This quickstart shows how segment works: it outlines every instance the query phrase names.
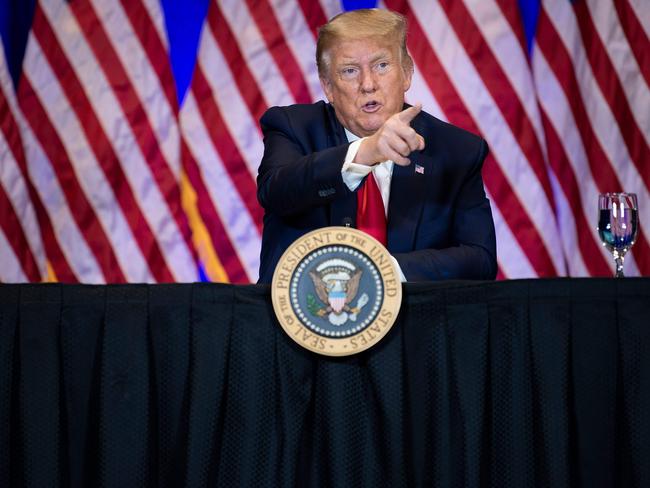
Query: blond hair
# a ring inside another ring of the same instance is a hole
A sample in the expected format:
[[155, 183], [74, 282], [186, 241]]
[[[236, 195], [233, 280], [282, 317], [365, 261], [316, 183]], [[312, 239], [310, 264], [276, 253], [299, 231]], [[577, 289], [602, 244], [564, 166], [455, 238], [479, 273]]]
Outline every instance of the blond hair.
[[322, 79], [328, 79], [329, 63], [329, 51], [337, 42], [345, 40], [356, 40], [372, 38], [380, 39], [393, 38], [400, 45], [400, 60], [404, 71], [413, 71], [413, 62], [406, 48], [407, 22], [403, 15], [389, 10], [373, 8], [374, 9], [360, 9], [336, 15], [330, 21], [319, 28], [316, 53], [316, 59], [319, 75]]

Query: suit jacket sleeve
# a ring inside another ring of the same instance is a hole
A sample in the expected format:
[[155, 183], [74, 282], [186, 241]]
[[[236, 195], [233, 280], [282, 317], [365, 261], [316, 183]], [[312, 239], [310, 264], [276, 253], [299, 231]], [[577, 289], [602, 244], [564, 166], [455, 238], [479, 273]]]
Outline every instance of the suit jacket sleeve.
[[[393, 254], [399, 263], [402, 270], [408, 281], [426, 281], [446, 279], [495, 279], [497, 271], [495, 231], [489, 202], [486, 197], [481, 174], [483, 163], [488, 153], [488, 146], [481, 138], [469, 170], [461, 183], [454, 202], [450, 224], [448, 246], [443, 248], [431, 248], [417, 249], [410, 252]], [[419, 232], [425, 233], [422, 227]]]
[[257, 181], [258, 190], [257, 194], [259, 202], [266, 211], [284, 217], [302, 213], [315, 206], [326, 204], [350, 191], [342, 180], [341, 170], [349, 144], [343, 144], [314, 151], [317, 141], [310, 141], [308, 133], [305, 128], [297, 125], [297, 121], [287, 115], [285, 108], [279, 107], [271, 107], [260, 120], [264, 138], [264, 153], [259, 169]]

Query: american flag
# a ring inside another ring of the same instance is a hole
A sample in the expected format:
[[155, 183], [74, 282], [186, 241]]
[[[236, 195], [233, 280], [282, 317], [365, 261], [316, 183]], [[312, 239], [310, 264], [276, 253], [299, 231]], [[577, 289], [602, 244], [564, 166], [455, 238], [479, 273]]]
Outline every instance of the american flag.
[[[256, 199], [255, 176], [263, 149], [258, 119], [269, 106], [311, 102], [323, 98], [314, 61], [317, 28], [345, 7], [337, 0], [221, 0], [208, 2], [195, 55], [191, 55], [189, 89], [181, 89], [173, 54], [172, 29], [176, 21], [167, 0], [34, 0], [27, 42], [17, 70], [0, 51], [0, 282], [185, 282], [203, 279], [241, 284], [257, 279], [262, 211]], [[415, 62], [415, 75], [406, 101], [421, 102], [427, 112], [485, 137], [491, 149], [483, 174], [497, 229], [499, 278], [612, 275], [613, 261], [596, 234], [598, 192], [626, 191], [638, 194], [640, 226], [637, 242], [625, 263], [626, 275], [650, 275], [650, 9], [646, 0], [520, 0], [386, 0], [377, 6], [402, 12], [410, 22], [408, 46]], [[524, 29], [522, 13], [534, 13], [535, 37]]]

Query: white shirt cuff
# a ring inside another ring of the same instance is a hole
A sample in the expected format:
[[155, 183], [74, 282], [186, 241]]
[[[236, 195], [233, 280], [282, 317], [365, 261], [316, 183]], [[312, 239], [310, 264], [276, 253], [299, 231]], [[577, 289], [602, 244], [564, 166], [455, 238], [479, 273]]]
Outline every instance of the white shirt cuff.
[[407, 282], [407, 280], [397, 260], [394, 256], [390, 255], [391, 258], [393, 262], [399, 273], [400, 279], [400, 280], [402, 283]]
[[350, 144], [341, 171], [343, 180], [350, 191], [355, 191], [365, 176], [367, 176], [372, 170], [372, 166], [363, 165], [352, 162], [354, 159], [359, 149], [361, 143], [364, 139], [358, 139]]

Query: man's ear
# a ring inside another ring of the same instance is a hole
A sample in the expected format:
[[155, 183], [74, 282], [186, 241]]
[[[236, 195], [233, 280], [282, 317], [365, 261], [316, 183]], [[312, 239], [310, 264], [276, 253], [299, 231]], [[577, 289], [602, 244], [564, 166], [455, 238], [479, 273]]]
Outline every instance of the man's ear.
[[412, 64], [409, 66], [410, 65], [404, 66], [402, 67], [404, 75], [404, 81], [403, 86], [404, 92], [408, 91], [411, 85], [413, 73], [414, 73], [414, 68]]
[[332, 99], [331, 97], [332, 89], [331, 82], [330, 80], [320, 76], [319, 80], [324, 93], [325, 93], [327, 99], [330, 104]]

